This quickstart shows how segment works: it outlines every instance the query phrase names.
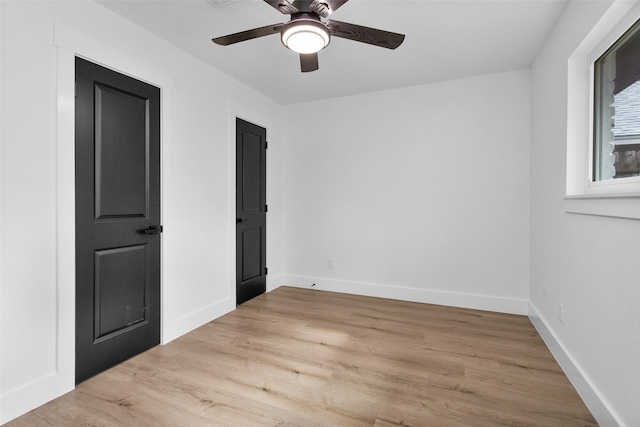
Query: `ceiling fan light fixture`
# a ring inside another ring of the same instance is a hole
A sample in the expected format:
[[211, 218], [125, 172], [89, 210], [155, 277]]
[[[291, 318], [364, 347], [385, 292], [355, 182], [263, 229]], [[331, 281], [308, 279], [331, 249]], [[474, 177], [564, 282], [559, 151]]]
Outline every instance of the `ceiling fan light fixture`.
[[330, 34], [328, 28], [322, 23], [315, 20], [300, 19], [291, 21], [282, 28], [281, 35], [282, 43], [288, 48], [300, 54], [310, 54], [315, 53], [323, 49], [329, 44], [330, 38]]

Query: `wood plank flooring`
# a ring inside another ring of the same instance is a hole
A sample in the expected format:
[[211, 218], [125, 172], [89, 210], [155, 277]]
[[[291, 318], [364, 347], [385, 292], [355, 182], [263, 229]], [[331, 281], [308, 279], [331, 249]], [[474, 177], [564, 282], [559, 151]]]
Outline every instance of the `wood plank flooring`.
[[535, 330], [527, 317], [286, 287], [281, 288], [243, 304], [236, 310], [164, 346], [153, 348], [79, 385], [75, 390], [7, 424], [7, 426], [313, 426], [593, 426], [597, 424]]

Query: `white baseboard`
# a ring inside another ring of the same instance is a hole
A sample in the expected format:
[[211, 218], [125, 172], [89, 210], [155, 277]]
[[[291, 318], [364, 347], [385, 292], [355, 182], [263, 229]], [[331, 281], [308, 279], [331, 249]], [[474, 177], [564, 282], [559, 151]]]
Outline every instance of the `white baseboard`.
[[0, 396], [0, 425], [8, 422], [52, 400], [74, 389], [74, 373], [57, 371], [45, 376], [14, 390]]
[[162, 345], [166, 344], [175, 339], [191, 331], [236, 309], [235, 299], [228, 298], [223, 300], [199, 309], [181, 317], [168, 321], [163, 331], [162, 338]]
[[528, 301], [523, 299], [508, 298], [434, 290], [379, 284], [312, 277], [289, 275], [281, 275], [277, 277], [279, 285], [306, 288], [384, 298], [399, 300], [482, 310], [523, 315], [528, 315]]
[[593, 384], [571, 355], [558, 339], [551, 329], [547, 327], [549, 323], [541, 316], [536, 308], [529, 302], [529, 318], [551, 352], [576, 390], [583, 400], [585, 404], [597, 421], [601, 427], [618, 427], [624, 425], [619, 419], [598, 390]]
[[282, 282], [282, 275], [277, 275], [279, 276], [270, 277], [272, 276], [267, 276], [266, 291], [267, 293], [272, 291], [276, 289], [281, 286]]

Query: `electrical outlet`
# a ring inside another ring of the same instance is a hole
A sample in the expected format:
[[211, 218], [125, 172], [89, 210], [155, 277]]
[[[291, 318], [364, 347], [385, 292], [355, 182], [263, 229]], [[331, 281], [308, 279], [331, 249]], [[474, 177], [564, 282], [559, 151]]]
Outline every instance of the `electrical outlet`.
[[327, 265], [329, 270], [334, 268], [333, 260], [332, 259], [328, 259]]
[[558, 304], [558, 318], [559, 322], [563, 324], [564, 322], [564, 309], [563, 304]]

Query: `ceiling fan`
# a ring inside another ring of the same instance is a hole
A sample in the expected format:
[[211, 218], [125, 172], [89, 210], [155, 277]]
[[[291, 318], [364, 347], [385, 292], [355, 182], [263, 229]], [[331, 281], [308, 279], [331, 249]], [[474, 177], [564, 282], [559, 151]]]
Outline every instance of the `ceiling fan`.
[[348, 39], [394, 50], [404, 42], [405, 35], [333, 20], [322, 21], [349, 0], [296, 0], [291, 3], [285, 0], [263, 0], [281, 13], [291, 15], [290, 21], [284, 24], [280, 23], [219, 37], [212, 39], [216, 44], [224, 46], [277, 33], [280, 33], [282, 43], [288, 48], [300, 54], [301, 72], [310, 72], [318, 69], [318, 52], [328, 45], [332, 36]]

